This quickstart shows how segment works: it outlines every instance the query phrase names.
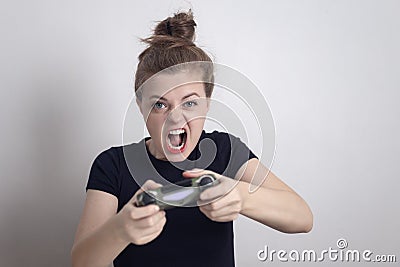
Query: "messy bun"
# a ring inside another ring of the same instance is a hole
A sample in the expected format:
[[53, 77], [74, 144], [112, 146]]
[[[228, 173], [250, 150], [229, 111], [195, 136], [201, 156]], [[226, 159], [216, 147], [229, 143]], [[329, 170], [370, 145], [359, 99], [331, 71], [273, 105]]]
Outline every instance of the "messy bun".
[[[197, 25], [194, 20], [192, 10], [186, 12], [175, 13], [173, 17], [169, 17], [158, 23], [154, 30], [154, 34], [147, 38], [141, 40], [149, 46], [139, 55], [139, 61], [135, 77], [135, 92], [137, 93], [140, 86], [153, 75], [163, 70], [172, 66], [188, 62], [201, 61], [212, 62], [209, 56], [200, 48], [194, 44], [195, 36], [195, 28]], [[204, 77], [206, 81], [213, 81], [212, 70], [210, 67], [213, 64], [205, 64], [209, 67], [203, 70], [203, 75], [208, 77]], [[213, 83], [205, 83], [206, 97], [210, 97], [213, 89]]]
[[177, 13], [174, 17], [170, 17], [160, 22], [159, 23], [154, 30], [154, 35], [148, 38], [142, 40], [142, 41], [151, 45], [161, 45], [170, 47], [175, 47], [187, 45], [193, 45], [195, 33], [195, 26], [197, 26], [193, 18], [193, 15], [191, 11], [187, 13]]

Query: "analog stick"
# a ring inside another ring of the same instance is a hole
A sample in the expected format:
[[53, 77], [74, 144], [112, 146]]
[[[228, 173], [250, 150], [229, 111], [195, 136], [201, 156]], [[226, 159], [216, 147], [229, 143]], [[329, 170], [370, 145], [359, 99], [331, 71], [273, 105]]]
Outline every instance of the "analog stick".
[[199, 183], [200, 186], [204, 186], [209, 184], [213, 182], [214, 180], [212, 176], [208, 175], [204, 175], [201, 179]]

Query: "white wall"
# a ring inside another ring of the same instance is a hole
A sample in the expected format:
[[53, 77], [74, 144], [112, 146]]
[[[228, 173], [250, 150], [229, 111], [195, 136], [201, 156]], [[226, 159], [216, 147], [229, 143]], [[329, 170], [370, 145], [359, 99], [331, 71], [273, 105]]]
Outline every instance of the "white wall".
[[[275, 118], [277, 147], [273, 171], [306, 199], [313, 210], [315, 222], [313, 232], [305, 235], [285, 235], [240, 217], [236, 224], [237, 266], [265, 266], [272, 263], [258, 261], [256, 253], [266, 245], [271, 249], [314, 249], [318, 251], [336, 246], [337, 238], [346, 238], [350, 249], [369, 249], [378, 254], [396, 254], [399, 262], [397, 227], [400, 223], [398, 190], [400, 169], [398, 162], [400, 150], [399, 99], [400, 26], [399, 1], [245, 1], [233, 4], [229, 1], [191, 1], [198, 26], [197, 42], [216, 57], [216, 61], [240, 70], [256, 83], [267, 98]], [[190, 7], [185, 1], [3, 1], [0, 16], [1, 101], [0, 110], [1, 133], [0, 174], [0, 266], [70, 266], [69, 253], [84, 200], [88, 172], [93, 159], [102, 150], [122, 143], [122, 125], [125, 111], [133, 94], [133, 75], [137, 62], [137, 56], [143, 48], [136, 38], [148, 36], [154, 21], [163, 19], [179, 9]], [[310, 266], [306, 261], [295, 266]]]

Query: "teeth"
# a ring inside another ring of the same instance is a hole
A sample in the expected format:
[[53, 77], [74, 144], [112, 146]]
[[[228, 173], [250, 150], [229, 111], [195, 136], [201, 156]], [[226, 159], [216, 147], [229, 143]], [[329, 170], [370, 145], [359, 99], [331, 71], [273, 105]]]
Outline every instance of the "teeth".
[[185, 130], [183, 129], [175, 129], [177, 130], [172, 130], [168, 133], [171, 134], [175, 135], [185, 133]]

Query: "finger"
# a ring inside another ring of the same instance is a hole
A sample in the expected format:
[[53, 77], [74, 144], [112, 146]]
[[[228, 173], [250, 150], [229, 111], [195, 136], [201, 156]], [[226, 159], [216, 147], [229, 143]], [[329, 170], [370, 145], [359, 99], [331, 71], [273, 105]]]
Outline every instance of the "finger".
[[136, 225], [138, 228], [142, 228], [145, 229], [150, 228], [156, 225], [161, 221], [166, 218], [165, 213], [165, 211], [162, 211], [162, 210], [158, 212], [157, 213], [147, 217], [141, 218], [141, 219], [136, 221]]
[[222, 203], [221, 205], [220, 202], [223, 199], [219, 199], [217, 200], [212, 200], [211, 202], [207, 201], [198, 201], [199, 208], [200, 207], [204, 208], [203, 209], [211, 211], [211, 210], [215, 210], [224, 206], [226, 206]]
[[152, 180], [148, 180], [143, 184], [142, 189], [143, 190], [153, 190], [158, 188], [162, 186], [161, 184], [157, 183]]
[[141, 188], [139, 188], [132, 197], [130, 201], [129, 202], [134, 204], [135, 202], [136, 204], [136, 199], [137, 195], [143, 192], [144, 190]]
[[203, 207], [207, 210], [217, 210], [227, 206], [232, 206], [236, 204], [234, 200], [226, 197], [224, 197], [212, 201], [210, 202], [202, 203], [202, 201], [200, 201], [199, 205]]
[[[214, 199], [203, 199], [205, 200], [199, 199], [197, 202], [198, 206], [205, 207], [205, 208], [210, 210], [214, 209], [215, 205], [224, 198], [216, 198]], [[223, 206], [221, 205], [217, 204], [220, 206]]]
[[219, 217], [230, 216], [236, 214], [238, 214], [240, 210], [239, 207], [233, 206], [226, 206], [219, 209], [209, 210], [208, 211], [208, 212], [211, 216], [216, 218]]
[[219, 183], [216, 185], [205, 190], [200, 195], [200, 200], [207, 201], [219, 198], [226, 195], [230, 193], [237, 183], [237, 181], [233, 180], [233, 179], [222, 176], [221, 175], [218, 179]]
[[241, 200], [239, 196], [233, 192], [231, 191], [230, 193], [222, 197], [212, 200], [204, 201], [202, 200], [198, 201], [198, 205], [203, 205], [205, 210], [217, 210], [221, 209], [225, 207], [233, 207], [239, 210], [240, 212], [241, 208]]
[[239, 214], [233, 214], [231, 215], [219, 217], [214, 219], [214, 221], [221, 222], [228, 222], [236, 220], [238, 218]]
[[200, 210], [210, 219], [214, 221], [222, 222], [231, 221], [237, 218], [239, 214], [240, 213], [233, 211], [228, 210], [230, 209], [224, 209], [226, 208], [216, 211], [210, 211], [203, 208], [205, 207], [200, 207]]
[[159, 211], [160, 209], [157, 205], [152, 204], [145, 206], [141, 207], [137, 207], [133, 206], [131, 210], [131, 218], [135, 220], [138, 220], [153, 215]]
[[136, 199], [137, 195], [143, 192], [143, 191], [155, 189], [161, 187], [162, 185], [153, 181], [154, 180], [147, 180], [143, 185], [142, 187], [137, 190], [129, 202], [132, 203], [136, 203]]
[[225, 195], [228, 191], [223, 184], [218, 184], [218, 185], [208, 188], [201, 193], [200, 196], [200, 200], [203, 201], [208, 201], [213, 200]]
[[147, 242], [152, 240], [161, 233], [166, 223], [166, 219], [164, 216], [164, 218], [157, 223], [157, 224], [142, 231], [142, 236], [141, 240], [143, 243], [147, 243]]
[[183, 176], [187, 178], [192, 178], [197, 177], [203, 174], [205, 174], [205, 170], [204, 169], [194, 168], [195, 169], [184, 171], [182, 174]]

